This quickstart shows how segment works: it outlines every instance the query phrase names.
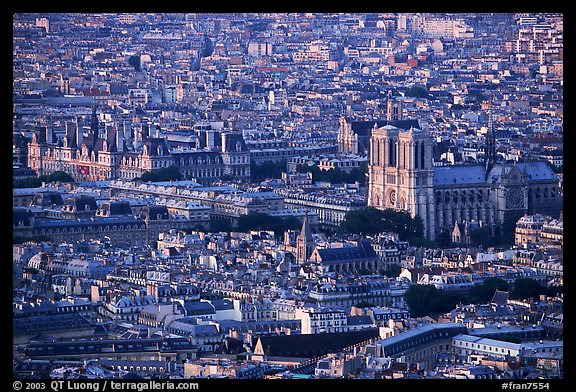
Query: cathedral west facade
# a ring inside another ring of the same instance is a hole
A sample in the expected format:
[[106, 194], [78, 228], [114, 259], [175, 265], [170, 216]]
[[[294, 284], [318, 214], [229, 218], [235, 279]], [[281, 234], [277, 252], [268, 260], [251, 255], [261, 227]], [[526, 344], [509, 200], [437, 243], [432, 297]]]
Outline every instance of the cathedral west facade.
[[413, 216], [419, 215], [423, 220], [426, 238], [434, 239], [442, 232], [450, 232], [456, 223], [467, 221], [481, 222], [483, 226], [494, 228], [502, 225], [506, 219], [515, 219], [526, 213], [542, 213], [557, 217], [562, 212], [562, 198], [558, 183], [558, 178], [545, 161], [526, 162], [511, 164], [495, 164], [494, 138], [488, 135], [487, 164], [473, 165], [433, 166], [433, 140], [427, 132], [418, 128], [404, 129], [389, 125], [371, 129], [369, 146], [369, 180], [368, 205], [380, 209], [390, 208], [407, 211]]

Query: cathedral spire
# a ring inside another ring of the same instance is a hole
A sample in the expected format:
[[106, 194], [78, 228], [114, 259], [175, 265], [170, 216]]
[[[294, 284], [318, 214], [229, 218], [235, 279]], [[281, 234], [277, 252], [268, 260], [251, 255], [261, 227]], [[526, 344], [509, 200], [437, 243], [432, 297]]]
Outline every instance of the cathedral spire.
[[315, 245], [310, 226], [309, 224], [307, 212], [305, 214], [301, 231], [297, 238], [296, 260], [300, 264], [306, 262], [310, 256], [313, 250], [314, 245]]
[[486, 168], [486, 176], [488, 176], [489, 172], [496, 162], [496, 143], [493, 126], [493, 115], [492, 111], [494, 99], [492, 95], [488, 104], [488, 128], [486, 136], [485, 156]]
[[304, 240], [309, 241], [313, 241], [312, 233], [311, 230], [308, 219], [307, 210], [304, 217], [303, 222], [303, 223], [300, 235]]

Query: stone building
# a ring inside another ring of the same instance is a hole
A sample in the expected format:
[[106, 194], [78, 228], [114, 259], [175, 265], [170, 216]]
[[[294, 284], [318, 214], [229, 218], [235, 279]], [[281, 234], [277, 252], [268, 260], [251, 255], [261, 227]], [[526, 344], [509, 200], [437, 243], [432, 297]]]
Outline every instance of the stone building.
[[369, 148], [369, 186], [368, 205], [381, 209], [389, 208], [408, 211], [413, 217], [417, 215], [422, 218], [426, 237], [433, 239], [442, 232], [451, 232], [456, 222], [477, 221], [494, 229], [510, 219], [517, 219], [527, 213], [541, 213], [558, 217], [562, 210], [562, 200], [557, 176], [545, 161], [496, 164], [494, 159], [493, 136], [489, 134], [486, 165], [467, 165], [433, 166], [434, 142], [428, 132], [417, 128], [403, 129], [388, 125], [372, 130]]
[[221, 132], [221, 145], [214, 148], [171, 148], [167, 137], [160, 137], [160, 131], [152, 132], [153, 125], [142, 125], [140, 129], [124, 126], [105, 126], [102, 131], [94, 107], [89, 125], [85, 125], [80, 118], [75, 122], [67, 122], [64, 136], [58, 137], [52, 128], [45, 126], [36, 127], [28, 146], [28, 165], [39, 175], [48, 175], [56, 171], [63, 171], [69, 174], [77, 181], [99, 181], [119, 178], [131, 180], [147, 172], [151, 172], [177, 165], [185, 179], [193, 179], [206, 185], [225, 175], [238, 179], [248, 179], [250, 175], [250, 152], [241, 134], [233, 131]]

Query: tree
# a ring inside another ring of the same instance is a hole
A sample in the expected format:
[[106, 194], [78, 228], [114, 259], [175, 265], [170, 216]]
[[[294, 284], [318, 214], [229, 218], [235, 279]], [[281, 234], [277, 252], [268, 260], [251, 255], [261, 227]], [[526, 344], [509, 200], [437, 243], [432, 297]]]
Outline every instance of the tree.
[[367, 308], [373, 307], [377, 306], [373, 303], [365, 301], [362, 301], [355, 305], [355, 307], [360, 308]]
[[382, 272], [382, 274], [388, 277], [394, 278], [399, 276], [402, 271], [400, 270], [402, 269], [400, 265], [393, 263], [388, 265], [387, 265]]
[[179, 168], [175, 165], [165, 168], [161, 168], [152, 172], [147, 171], [141, 175], [140, 181], [148, 182], [146, 181], [154, 182], [166, 181], [175, 180], [182, 180], [183, 176]]
[[229, 232], [233, 229], [232, 228], [231, 222], [225, 219], [215, 217], [211, 217], [210, 220], [209, 230], [212, 232]]
[[437, 246], [441, 248], [445, 248], [449, 247], [452, 243], [452, 242], [450, 234], [447, 230], [442, 230], [437, 236], [435, 241], [436, 241]]
[[418, 86], [413, 86], [406, 90], [405, 95], [409, 97], [428, 98], [429, 98], [429, 94], [425, 87]]
[[428, 285], [412, 284], [407, 290], [404, 297], [410, 311], [411, 317], [421, 317], [433, 312], [435, 312], [440, 302], [439, 300], [442, 296], [442, 292], [437, 289], [434, 285]]
[[422, 248], [437, 248], [438, 246], [436, 242], [426, 238], [422, 236], [416, 236], [409, 238], [408, 241], [411, 246]]
[[420, 317], [434, 313], [445, 313], [455, 308], [455, 306], [463, 300], [465, 294], [457, 292], [448, 292], [437, 288], [433, 285], [428, 285], [412, 284], [405, 293], [405, 300], [410, 310], [411, 316], [416, 317]]
[[264, 213], [250, 212], [249, 214], [240, 216], [238, 220], [238, 225], [237, 227], [239, 231], [264, 230], [268, 231], [270, 230], [274, 231], [275, 236], [279, 237], [287, 230], [292, 230], [301, 228], [302, 224], [298, 218], [292, 216], [279, 218], [271, 216]]
[[49, 183], [54, 182], [60, 182], [65, 183], [74, 182], [73, 177], [69, 174], [63, 171], [56, 171], [48, 175], [44, 175], [37, 177], [26, 177], [21, 179], [13, 180], [13, 188], [31, 188], [40, 187], [43, 182]]
[[475, 89], [470, 89], [468, 95], [469, 97], [474, 98], [477, 102], [481, 102], [486, 101], [489, 99], [486, 95], [483, 94], [481, 90]]
[[39, 235], [27, 237], [28, 236], [13, 235], [13, 244], [21, 244], [29, 241], [38, 243], [43, 242], [53, 242], [55, 241], [51, 237], [44, 235]]
[[330, 182], [331, 184], [340, 183], [352, 183], [359, 182], [360, 184], [364, 184], [366, 180], [366, 175], [368, 166], [368, 162], [362, 162], [358, 168], [354, 168], [349, 172], [344, 171], [338, 167], [333, 169], [325, 170], [320, 169], [317, 165], [297, 164], [296, 171], [300, 173], [311, 172], [313, 181], [315, 182], [322, 181]]
[[47, 176], [47, 182], [58, 182], [56, 181], [63, 182], [74, 182], [74, 178], [69, 174], [63, 171], [56, 171]]
[[320, 178], [322, 175], [320, 168], [316, 165], [298, 164], [297, 163], [296, 170], [298, 173], [302, 173], [311, 172], [312, 174], [312, 179], [314, 182], [318, 181], [322, 181]]
[[139, 55], [133, 55], [129, 57], [129, 65], [133, 66], [136, 72], [141, 72], [141, 60]]
[[508, 212], [505, 217], [503, 223], [499, 229], [497, 230], [499, 235], [495, 235], [495, 242], [498, 243], [494, 245], [510, 246], [514, 245], [514, 241], [516, 225], [517, 221], [522, 217], [522, 213], [517, 213], [513, 214]]
[[263, 181], [263, 180], [271, 178], [275, 178], [279, 179], [282, 178], [282, 173], [286, 171], [287, 163], [287, 159], [283, 159], [279, 161], [274, 161], [268, 160], [258, 164], [254, 162], [251, 162], [251, 180], [255, 182]]
[[482, 283], [476, 284], [471, 288], [468, 294], [468, 302], [473, 303], [487, 303], [492, 299], [494, 294], [496, 290], [504, 291], [508, 291], [509, 287], [508, 283], [504, 280], [500, 278], [496, 277], [492, 277], [485, 279]]
[[491, 231], [489, 227], [483, 227], [471, 231], [470, 235], [471, 239], [471, 245], [476, 247], [478, 246], [482, 246], [487, 249], [491, 243]]
[[523, 300], [526, 299], [538, 299], [541, 294], [547, 294], [547, 288], [542, 285], [535, 280], [530, 278], [517, 278], [512, 284], [510, 291], [510, 297], [513, 299]]
[[363, 235], [372, 235], [377, 234], [383, 231], [383, 221], [382, 211], [378, 210], [373, 207], [367, 207], [362, 209], [347, 212], [344, 219], [340, 224], [339, 228], [342, 233], [355, 233]]
[[420, 217], [413, 218], [405, 211], [398, 211], [391, 209], [380, 210], [373, 207], [366, 207], [362, 209], [350, 211], [346, 213], [344, 218], [339, 227], [339, 232], [350, 234], [373, 235], [387, 231], [393, 232], [398, 234], [401, 241], [404, 241], [410, 238], [423, 237], [423, 223]]
[[156, 181], [155, 179], [155, 175], [151, 172], [147, 171], [142, 174], [143, 175], [139, 178], [141, 181], [148, 182], [148, 181], [152, 182]]
[[301, 228], [302, 226], [302, 222], [297, 218], [293, 216], [290, 216], [283, 218], [283, 231], [290, 230], [296, 230]]
[[207, 57], [211, 56], [214, 51], [214, 46], [211, 39], [206, 35], [205, 35], [204, 39], [204, 43], [202, 53], [202, 57]]
[[33, 188], [40, 187], [42, 183], [42, 179], [35, 177], [24, 177], [26, 178], [17, 179], [13, 181], [13, 187], [16, 188]]

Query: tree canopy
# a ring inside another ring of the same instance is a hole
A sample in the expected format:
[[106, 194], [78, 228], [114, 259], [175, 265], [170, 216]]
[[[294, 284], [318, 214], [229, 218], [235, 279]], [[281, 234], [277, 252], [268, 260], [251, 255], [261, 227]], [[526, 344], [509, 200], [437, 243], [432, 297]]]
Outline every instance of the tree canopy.
[[389, 264], [391, 265], [386, 266], [384, 270], [383, 269], [382, 274], [388, 277], [395, 278], [399, 276], [402, 271], [402, 267], [398, 264]]
[[31, 188], [40, 187], [44, 181], [46, 183], [56, 182], [58, 181], [63, 183], [74, 182], [73, 177], [69, 174], [63, 171], [56, 171], [48, 175], [44, 175], [37, 177], [29, 177], [18, 179], [13, 181], [13, 188]]
[[449, 291], [438, 289], [433, 285], [412, 284], [405, 293], [405, 300], [413, 317], [419, 317], [435, 313], [445, 313], [451, 311], [459, 304], [468, 304], [472, 303], [483, 304], [489, 303], [493, 297], [496, 290], [505, 291], [509, 291], [510, 298], [523, 300], [528, 299], [538, 299], [540, 295], [554, 296], [563, 292], [563, 286], [553, 287], [547, 287], [530, 278], [518, 278], [510, 284], [506, 281], [497, 277], [486, 278], [482, 283], [474, 284], [470, 290], [461, 292], [459, 291]]
[[228, 232], [232, 231], [232, 227], [231, 222], [225, 219], [215, 217], [211, 217], [210, 220], [209, 231], [214, 232]]
[[512, 283], [510, 291], [510, 297], [513, 299], [523, 300], [526, 299], [538, 299], [541, 294], [547, 294], [548, 289], [533, 279], [527, 278], [518, 278]]
[[417, 216], [413, 219], [408, 212], [390, 209], [380, 210], [373, 207], [366, 207], [362, 209], [350, 211], [345, 214], [345, 219], [340, 223], [339, 232], [348, 234], [375, 235], [382, 232], [393, 232], [398, 234], [401, 241], [407, 240], [411, 238], [423, 236], [424, 228], [421, 218]]
[[152, 172], [148, 172], [143, 173], [140, 179], [143, 181], [148, 181], [155, 182], [175, 180], [182, 180], [183, 176], [180, 170], [177, 166], [172, 166], [165, 168], [161, 168]]
[[298, 218], [294, 217], [289, 217], [279, 218], [268, 215], [264, 213], [250, 212], [249, 214], [239, 216], [237, 230], [246, 232], [253, 230], [273, 230], [276, 236], [280, 236], [287, 230], [293, 230], [301, 228], [302, 224]]
[[405, 95], [409, 97], [428, 98], [429, 94], [426, 88], [419, 86], [413, 86], [406, 90]]
[[286, 172], [287, 164], [287, 159], [283, 159], [279, 161], [274, 161], [268, 160], [258, 164], [254, 162], [251, 162], [251, 168], [250, 172], [252, 181], [263, 181], [266, 179], [275, 178], [279, 179], [282, 178], [282, 172]]
[[136, 72], [140, 72], [141, 70], [141, 60], [139, 55], [133, 55], [129, 57], [129, 61], [128, 61], [131, 66], [133, 66]]
[[405, 299], [412, 317], [420, 317], [428, 315], [431, 313], [442, 313], [450, 311], [454, 308], [454, 300], [450, 301], [447, 299], [448, 295], [442, 290], [437, 289], [434, 285], [430, 285], [412, 284], [405, 293]]
[[357, 181], [361, 184], [364, 184], [366, 178], [365, 175], [367, 173], [368, 163], [363, 161], [358, 168], [354, 168], [347, 172], [337, 168], [326, 170], [322, 170], [317, 165], [297, 164], [296, 171], [300, 173], [311, 172], [313, 181], [315, 182], [322, 181], [330, 182], [331, 184], [340, 183], [353, 183]]
[[493, 297], [496, 290], [504, 291], [508, 291], [509, 286], [507, 282], [501, 278], [495, 277], [486, 278], [482, 283], [476, 284], [472, 287], [468, 294], [468, 300], [464, 302], [477, 303], [486, 303], [490, 302]]

